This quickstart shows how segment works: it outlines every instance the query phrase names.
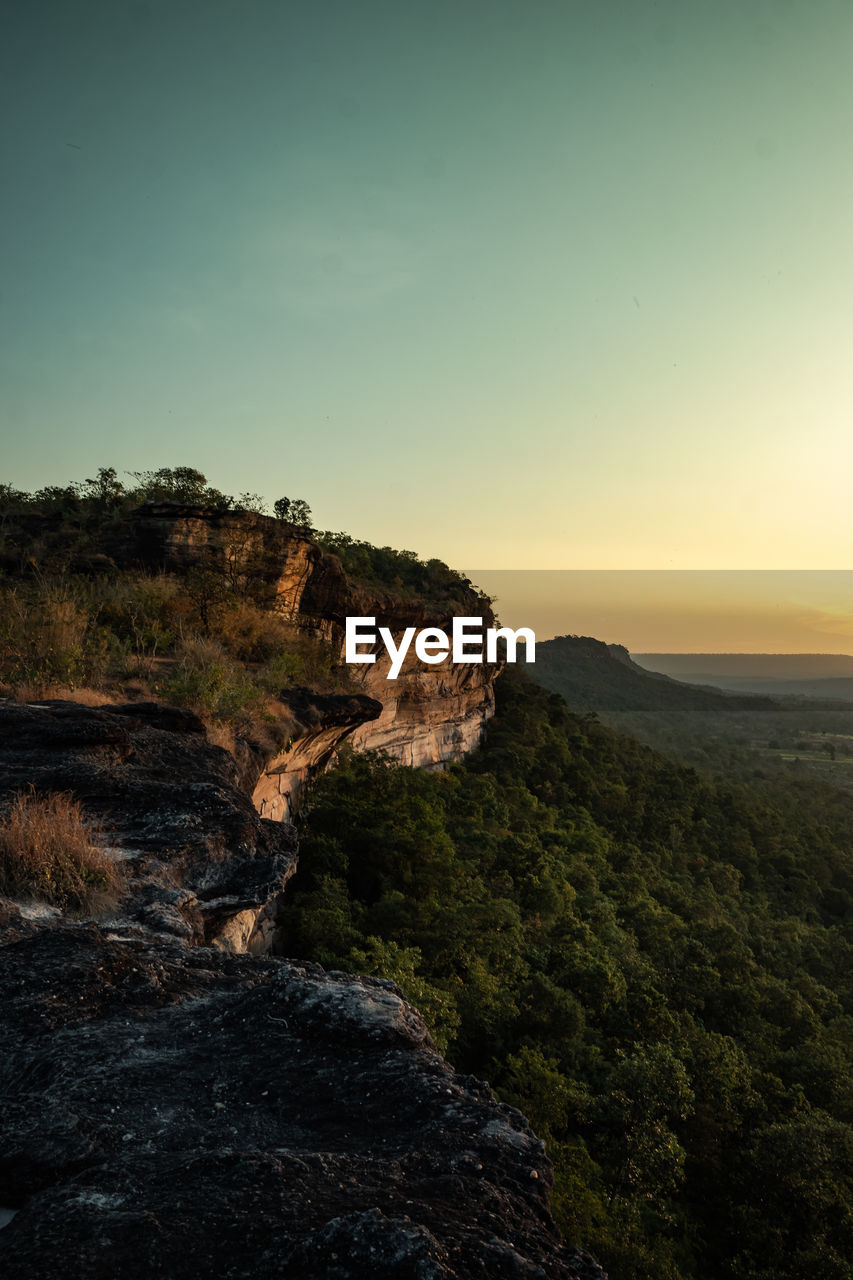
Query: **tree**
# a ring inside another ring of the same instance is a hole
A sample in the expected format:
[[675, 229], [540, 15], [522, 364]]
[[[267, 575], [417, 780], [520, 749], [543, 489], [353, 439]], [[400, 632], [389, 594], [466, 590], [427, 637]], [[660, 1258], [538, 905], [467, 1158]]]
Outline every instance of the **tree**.
[[86, 478], [81, 496], [92, 501], [96, 506], [102, 509], [107, 510], [118, 507], [124, 494], [124, 484], [118, 480], [115, 468], [111, 467], [100, 467], [97, 472], [95, 478]]
[[275, 515], [279, 520], [307, 529], [312, 527], [312, 515], [310, 507], [304, 499], [290, 499], [285, 496], [275, 501], [274, 508]]
[[228, 509], [234, 503], [232, 498], [209, 486], [203, 473], [192, 467], [162, 468], [155, 471], [131, 472], [138, 485], [137, 498], [141, 501], [171, 502], [218, 507]]

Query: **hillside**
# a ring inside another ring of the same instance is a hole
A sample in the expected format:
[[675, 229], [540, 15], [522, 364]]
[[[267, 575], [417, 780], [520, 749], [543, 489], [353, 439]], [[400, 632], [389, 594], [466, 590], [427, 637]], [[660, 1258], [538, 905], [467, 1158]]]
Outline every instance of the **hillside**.
[[391, 979], [330, 974], [304, 959], [283, 960], [280, 909], [299, 857], [293, 816], [308, 786], [345, 743], [430, 767], [469, 753], [493, 711], [496, 666], [468, 669], [459, 680], [408, 663], [395, 683], [386, 680], [384, 658], [352, 675], [340, 662], [344, 616], [369, 613], [392, 628], [445, 622], [454, 611], [488, 613], [488, 605], [450, 568], [383, 548], [359, 575], [362, 550], [340, 545], [350, 567], [303, 523], [270, 517], [207, 489], [199, 472], [150, 472], [142, 488], [117, 493], [112, 472], [94, 482], [30, 495], [0, 487], [0, 967], [6, 999], [0, 1049], [0, 1271], [9, 1278], [224, 1277], [244, 1272], [359, 1280], [368, 1275], [470, 1279], [535, 1274], [559, 1280], [605, 1280], [596, 1262], [561, 1240], [549, 1208], [553, 1172], [543, 1145], [522, 1115], [443, 1060], [422, 1018]]
[[853, 1094], [853, 957], [847, 925], [853, 904], [853, 800], [814, 783], [709, 781], [566, 707], [563, 701], [509, 671], [497, 686], [497, 709], [481, 750], [438, 777], [401, 770], [385, 760], [353, 755], [317, 783], [301, 835], [300, 865], [282, 915], [289, 949], [328, 965], [395, 978], [419, 1006], [453, 1062], [495, 1083], [499, 1093], [531, 1117], [556, 1165], [556, 1212], [569, 1237], [588, 1247], [614, 1276], [658, 1278], [853, 1276]]
[[381, 758], [351, 755], [317, 783], [302, 827], [300, 863], [282, 911], [288, 949], [327, 965], [395, 978], [419, 1006], [452, 1062], [495, 1083], [500, 1095], [530, 1116], [556, 1165], [555, 1209], [567, 1235], [595, 1253], [613, 1277], [790, 1280], [817, 1275], [849, 1280], [853, 1272], [853, 956], [848, 926], [853, 900], [853, 802], [839, 791], [808, 783], [710, 781], [565, 706], [563, 700], [509, 671], [497, 686], [497, 710], [481, 750], [440, 776], [414, 773]]
[[[206, 741], [202, 723], [187, 713], [146, 703], [95, 708], [61, 700], [0, 704], [0, 975], [5, 998], [0, 1037], [0, 1266], [4, 1280], [144, 1280], [153, 1275], [185, 1280], [255, 1274], [361, 1280], [370, 1275], [469, 1280], [518, 1275], [518, 1267], [559, 1280], [604, 1280], [595, 1264], [561, 1242], [548, 1208], [552, 1172], [543, 1145], [520, 1114], [496, 1100], [488, 1086], [454, 1071], [440, 1056], [420, 1016], [391, 981], [327, 973], [316, 965], [275, 955], [276, 914], [298, 856], [293, 826], [258, 816], [229, 753]], [[72, 880], [75, 858], [85, 874]]]
[[562, 695], [573, 709], [580, 712], [653, 712], [662, 716], [688, 715], [712, 721], [745, 711], [771, 709], [768, 700], [757, 697], [727, 697], [716, 689], [691, 687], [661, 674], [656, 674], [636, 664], [623, 646], [605, 643], [590, 637], [563, 636], [537, 643], [535, 664], [529, 665], [529, 675]]
[[[216, 491], [192, 467], [141, 473], [141, 483], [126, 491], [109, 468], [84, 484], [26, 494], [0, 485], [0, 692], [19, 697], [74, 695], [97, 701], [157, 698], [187, 708], [202, 718], [218, 740], [243, 760], [263, 816], [286, 817], [313, 768], [322, 767], [344, 738], [363, 749], [383, 749], [409, 764], [432, 766], [457, 758], [477, 743], [494, 704], [495, 664], [446, 672], [424, 666], [410, 653], [397, 680], [387, 681], [389, 659], [383, 651], [372, 666], [348, 667], [343, 662], [345, 617], [368, 615], [397, 632], [408, 626], [446, 625], [455, 612], [492, 618], [489, 604], [463, 577], [436, 560], [423, 563], [410, 553], [372, 548], [341, 535], [315, 534], [308, 525], [267, 515]], [[307, 512], [307, 505], [280, 500], [279, 510]]]
[[796, 769], [850, 790], [853, 784], [853, 707], [843, 701], [771, 696], [690, 684], [638, 665], [621, 645], [608, 645], [588, 637], [563, 636], [537, 644], [536, 662], [527, 668], [530, 678], [562, 696], [573, 711], [596, 714], [606, 723], [688, 763], [749, 776], [757, 771], [787, 774]]

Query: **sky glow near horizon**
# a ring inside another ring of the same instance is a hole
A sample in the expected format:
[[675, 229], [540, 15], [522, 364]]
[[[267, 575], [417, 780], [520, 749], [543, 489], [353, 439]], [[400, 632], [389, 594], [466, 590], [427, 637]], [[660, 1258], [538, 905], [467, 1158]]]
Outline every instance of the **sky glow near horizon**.
[[493, 599], [495, 611], [503, 626], [533, 628], [538, 642], [565, 634], [585, 635], [626, 647], [633, 653], [664, 652], [705, 653], [816, 653], [853, 654], [853, 571], [642, 571], [471, 571], [467, 576]]
[[34, 0], [6, 20], [2, 154], [6, 184], [2, 388], [4, 479], [26, 489], [83, 478], [105, 464], [125, 471], [192, 464], [224, 491], [305, 497], [319, 525], [459, 564], [523, 569], [846, 569], [851, 563], [848, 480], [853, 460], [853, 257], [848, 248], [853, 215], [853, 7], [838, 0], [559, 3], [330, 1], [325, 7], [287, 2]]

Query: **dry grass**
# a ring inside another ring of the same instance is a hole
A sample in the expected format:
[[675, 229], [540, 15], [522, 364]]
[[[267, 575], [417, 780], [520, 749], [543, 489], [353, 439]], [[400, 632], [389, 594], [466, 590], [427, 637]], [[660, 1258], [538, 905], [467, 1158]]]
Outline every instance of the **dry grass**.
[[230, 657], [241, 662], [267, 662], [292, 645], [296, 629], [280, 615], [245, 601], [240, 601], [226, 611], [218, 622], [216, 629], [216, 636]]
[[39, 794], [31, 790], [17, 794], [0, 822], [0, 892], [14, 896], [24, 896], [51, 903], [64, 910], [81, 911], [105, 910], [117, 900], [121, 887], [121, 875], [116, 865], [94, 841], [92, 827], [86, 820], [81, 804], [68, 793]]
[[[70, 699], [82, 705], [95, 708], [109, 705], [122, 700], [120, 694], [105, 690], [94, 689], [84, 686], [77, 686], [70, 692]], [[52, 698], [64, 699], [69, 698], [69, 690], [57, 689], [46, 695]]]
[[236, 758], [236, 733], [233, 725], [227, 722], [205, 722], [206, 735], [208, 742], [224, 749]]
[[123, 700], [120, 695], [121, 691], [112, 691], [93, 689], [86, 686], [77, 687], [71, 690], [66, 686], [48, 683], [44, 684], [24, 683], [13, 688], [9, 686], [0, 686], [0, 696], [6, 697], [15, 702], [24, 703], [38, 702], [46, 700], [69, 700], [85, 706], [95, 708], [112, 704]]

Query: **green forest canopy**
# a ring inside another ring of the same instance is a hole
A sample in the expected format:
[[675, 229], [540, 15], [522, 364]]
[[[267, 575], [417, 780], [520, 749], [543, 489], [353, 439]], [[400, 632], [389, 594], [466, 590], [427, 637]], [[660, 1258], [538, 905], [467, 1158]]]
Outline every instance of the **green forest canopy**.
[[488, 1077], [504, 1099], [520, 1107], [547, 1142], [557, 1170], [555, 1208], [569, 1238], [589, 1248], [616, 1277], [749, 1277], [753, 1280], [850, 1280], [853, 1252], [853, 982], [850, 922], [853, 897], [853, 804], [836, 791], [708, 780], [566, 708], [561, 699], [512, 674], [498, 683], [498, 711], [483, 749], [440, 775], [403, 768], [380, 756], [350, 754], [315, 786], [301, 839], [300, 869], [285, 906], [286, 951], [330, 965], [395, 978], [426, 1017], [455, 1066]]

